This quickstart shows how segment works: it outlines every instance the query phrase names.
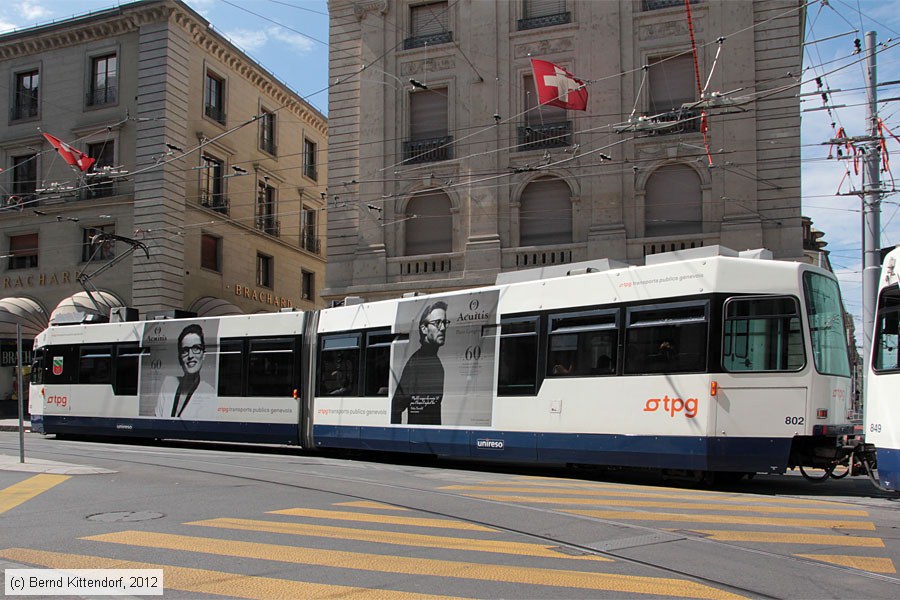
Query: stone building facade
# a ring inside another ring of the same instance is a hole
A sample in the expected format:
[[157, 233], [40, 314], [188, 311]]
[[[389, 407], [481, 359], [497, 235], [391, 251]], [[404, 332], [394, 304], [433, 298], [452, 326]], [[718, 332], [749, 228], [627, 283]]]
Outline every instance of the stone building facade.
[[[632, 0], [617, 2], [566, 0], [435, 1], [419, 0], [330, 0], [331, 29], [329, 119], [329, 255], [325, 299], [395, 297], [411, 291], [437, 291], [493, 283], [499, 272], [602, 258], [639, 264], [644, 256], [666, 250], [719, 244], [736, 249], [766, 247], [779, 259], [803, 259], [800, 186], [800, 117], [798, 91], [805, 13], [797, 0], [746, 1], [694, 0], [689, 18], [682, 0]], [[583, 112], [538, 104], [531, 59], [550, 61], [585, 82], [589, 100]]]
[[[201, 314], [249, 313], [320, 306], [325, 270], [325, 205], [327, 118], [217, 32], [201, 16], [179, 0], [146, 0], [0, 36], [0, 59], [8, 93], [0, 95], [5, 124], [0, 130], [0, 246], [0, 332], [5, 348], [18, 322], [30, 338], [54, 315], [70, 311], [105, 312], [112, 306], [134, 307], [142, 317], [157, 311], [186, 310]], [[70, 166], [42, 133], [48, 133], [96, 161], [87, 171]], [[79, 273], [96, 274], [88, 283], [97, 303], [90, 300], [78, 279]], [[6, 395], [5, 379], [0, 382], [0, 399]], [[94, 237], [108, 233], [123, 239]]]

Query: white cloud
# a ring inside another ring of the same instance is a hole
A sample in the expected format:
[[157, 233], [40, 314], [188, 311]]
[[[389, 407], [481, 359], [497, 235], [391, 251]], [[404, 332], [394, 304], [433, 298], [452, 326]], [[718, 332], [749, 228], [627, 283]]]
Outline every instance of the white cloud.
[[241, 48], [246, 51], [252, 51], [257, 50], [266, 45], [268, 37], [265, 31], [255, 30], [240, 29], [226, 32], [224, 33], [230, 40]]
[[236, 29], [224, 33], [227, 37], [245, 51], [250, 52], [257, 51], [267, 46], [290, 46], [290, 51], [294, 53], [307, 53], [312, 50], [315, 44], [312, 40], [300, 34], [287, 31], [279, 27], [271, 27], [265, 30]]
[[277, 27], [269, 28], [269, 35], [277, 41], [290, 45], [294, 50], [304, 54], [310, 52], [316, 44], [313, 40], [301, 34], [286, 30]]
[[0, 33], [3, 33], [11, 31], [17, 28], [18, 26], [17, 24], [4, 20], [0, 20]]
[[19, 14], [29, 23], [33, 23], [49, 17], [52, 13], [52, 11], [34, 0], [21, 0], [16, 9]]

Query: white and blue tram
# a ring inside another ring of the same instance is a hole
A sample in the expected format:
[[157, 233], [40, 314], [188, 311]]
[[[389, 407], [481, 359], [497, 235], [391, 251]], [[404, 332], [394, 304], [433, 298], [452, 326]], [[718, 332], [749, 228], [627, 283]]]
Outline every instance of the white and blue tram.
[[651, 255], [644, 266], [571, 271], [564, 276], [310, 311], [210, 318], [52, 326], [37, 337], [30, 396], [33, 429], [42, 433], [129, 436], [296, 444], [305, 448], [403, 452], [482, 459], [647, 468], [688, 473], [780, 473], [795, 467], [828, 467], [844, 456], [840, 440], [852, 432], [848, 344], [838, 283], [831, 273], [811, 265], [741, 256], [725, 248], [706, 248], [697, 253]]
[[865, 422], [864, 427], [866, 443], [876, 448], [878, 478], [882, 488], [900, 492], [900, 351], [898, 347], [900, 339], [900, 283], [897, 270], [900, 259], [900, 246], [888, 253], [883, 262], [878, 293], [872, 348], [865, 388], [864, 403]]

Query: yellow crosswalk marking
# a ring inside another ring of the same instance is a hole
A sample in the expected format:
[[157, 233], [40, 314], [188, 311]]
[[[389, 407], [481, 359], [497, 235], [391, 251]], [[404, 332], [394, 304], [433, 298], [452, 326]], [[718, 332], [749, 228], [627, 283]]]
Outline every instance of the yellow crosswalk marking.
[[612, 519], [660, 521], [737, 524], [794, 527], [808, 527], [838, 529], [854, 529], [870, 531], [875, 531], [874, 523], [862, 521], [846, 521], [823, 519], [798, 519], [771, 517], [756, 517], [740, 515], [664, 513], [625, 511], [581, 510], [571, 509], [561, 511], [568, 513], [604, 519]]
[[292, 508], [273, 511], [269, 511], [268, 514], [275, 514], [349, 521], [402, 525], [422, 526], [426, 527], [478, 531], [496, 531], [493, 529], [479, 525], [456, 520], [423, 518], [405, 517], [386, 515], [301, 508]]
[[502, 502], [573, 505], [601, 504], [605, 506], [648, 507], [658, 508], [710, 510], [719, 511], [750, 512], [769, 513], [812, 514], [842, 516], [857, 516], [864, 517], [868, 516], [868, 512], [859, 509], [815, 508], [810, 507], [800, 508], [796, 507], [728, 504], [639, 500], [620, 500], [605, 498], [568, 498], [561, 496], [542, 497], [538, 496], [504, 495], [468, 493], [465, 496]]
[[667, 578], [657, 578], [556, 569], [515, 567], [492, 564], [461, 562], [306, 548], [299, 547], [136, 531], [126, 531], [81, 538], [86, 540], [189, 552], [199, 552], [217, 555], [337, 568], [427, 576], [609, 591], [617, 592], [718, 600], [740, 598], [735, 594], [690, 581]]
[[774, 505], [784, 504], [793, 505], [813, 505], [834, 506], [836, 502], [830, 501], [791, 498], [759, 497], [752, 497], [736, 495], [720, 492], [680, 492], [667, 488], [646, 488], [650, 490], [657, 489], [661, 492], [647, 491], [628, 491], [618, 488], [592, 488], [585, 486], [574, 488], [569, 485], [561, 485], [542, 484], [525, 486], [477, 485], [459, 485], [441, 486], [439, 490], [452, 491], [465, 491], [514, 493], [558, 493], [562, 495], [578, 496], [583, 495], [601, 497], [643, 498], [654, 499], [666, 498], [680, 500], [713, 500], [723, 502], [748, 503], [770, 503]]
[[449, 597], [380, 589], [373, 589], [336, 585], [318, 584], [282, 579], [268, 578], [216, 571], [128, 561], [95, 556], [77, 555], [17, 548], [0, 550], [0, 557], [20, 563], [56, 569], [164, 569], [164, 590], [178, 590], [196, 594], [217, 594], [225, 596], [264, 600], [275, 598], [336, 598], [356, 600], [393, 600], [445, 599]]
[[891, 558], [864, 557], [858, 556], [836, 555], [802, 554], [797, 554], [796, 556], [807, 558], [823, 562], [840, 565], [871, 572], [892, 574], [897, 572]]
[[682, 529], [677, 531], [690, 531], [704, 535], [709, 539], [720, 541], [728, 541], [797, 544], [862, 547], [873, 547], [884, 548], [884, 543], [881, 538], [838, 535], [786, 533], [766, 531], [762, 532], [739, 531]]
[[517, 555], [588, 560], [611, 562], [611, 559], [594, 555], [571, 556], [562, 554], [553, 548], [538, 544], [489, 540], [484, 540], [392, 532], [379, 530], [358, 529], [339, 527], [243, 519], [220, 518], [187, 523], [193, 525], [251, 531], [332, 538], [409, 546], [439, 548], [468, 551], [487, 552]]
[[334, 506], [343, 506], [357, 508], [400, 511], [408, 511], [409, 509], [405, 508], [373, 501], [351, 501], [347, 502], [335, 503]]
[[70, 478], [70, 476], [49, 474], [39, 474], [12, 485], [0, 491], [0, 514], [5, 512], [19, 505], [44, 492]]

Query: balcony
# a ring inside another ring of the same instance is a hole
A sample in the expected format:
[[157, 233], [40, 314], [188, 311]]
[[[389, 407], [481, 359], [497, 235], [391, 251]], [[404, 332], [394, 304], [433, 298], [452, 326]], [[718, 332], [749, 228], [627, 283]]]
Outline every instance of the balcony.
[[651, 124], [664, 125], [671, 122], [671, 127], [661, 127], [652, 129], [650, 135], [662, 135], [688, 133], [696, 133], [700, 131], [701, 112], [696, 110], [681, 110], [679, 109], [654, 115], [650, 120]]
[[571, 12], [565, 12], [556, 14], [524, 18], [518, 20], [518, 30], [521, 31], [566, 24], [571, 22]]
[[525, 125], [517, 127], [517, 151], [535, 150], [549, 148], [564, 147], [572, 145], [572, 124], [569, 120], [563, 123]]
[[465, 262], [463, 253], [455, 252], [426, 255], [395, 257], [387, 258], [388, 277], [390, 282], [426, 281], [438, 279], [448, 279], [462, 276]]
[[29, 97], [24, 99], [20, 98], [18, 102], [11, 108], [10, 115], [11, 120], [16, 120], [29, 119], [38, 117], [39, 111], [37, 98]]
[[276, 220], [273, 215], [257, 215], [255, 218], [255, 228], [269, 235], [276, 237], [280, 236], [280, 221]]
[[449, 43], [453, 41], [452, 31], [445, 31], [434, 34], [410, 37], [404, 40], [404, 50], [412, 49], [427, 46]]
[[105, 198], [117, 195], [117, 189], [116, 182], [109, 180], [105, 180], [89, 179], [87, 185], [79, 190], [78, 200], [87, 200], [99, 198]]
[[512, 271], [522, 269], [529, 269], [555, 265], [568, 264], [586, 259], [585, 252], [585, 243], [577, 243], [511, 248], [502, 250], [501, 261], [501, 270], [506, 271]]
[[98, 87], [86, 93], [86, 106], [96, 106], [116, 103], [118, 99], [118, 91], [116, 86], [107, 86], [105, 87]]
[[308, 235], [303, 235], [301, 238], [301, 248], [309, 252], [313, 253], [317, 255], [321, 255], [321, 241], [316, 237]]
[[29, 194], [8, 194], [6, 195], [0, 196], [0, 212], [20, 212], [24, 210], [26, 206], [31, 206], [34, 196]]
[[453, 136], [444, 136], [442, 137], [411, 141], [405, 141], [403, 144], [403, 158], [405, 164], [412, 164], [432, 162], [448, 160], [453, 158], [452, 146]]
[[[678, 7], [684, 7], [684, 0], [642, 0], [642, 11], [648, 11]], [[697, 4], [703, 0], [690, 0], [690, 4]]]
[[209, 194], [201, 191], [200, 205], [205, 208], [212, 210], [225, 215], [228, 215], [229, 211], [229, 203], [228, 199], [220, 194]]
[[226, 123], [226, 117], [223, 108], [221, 107], [206, 104], [204, 108], [204, 114], [208, 117], [222, 124]]

